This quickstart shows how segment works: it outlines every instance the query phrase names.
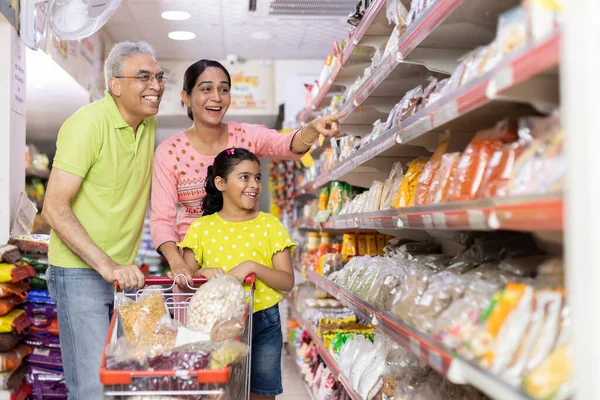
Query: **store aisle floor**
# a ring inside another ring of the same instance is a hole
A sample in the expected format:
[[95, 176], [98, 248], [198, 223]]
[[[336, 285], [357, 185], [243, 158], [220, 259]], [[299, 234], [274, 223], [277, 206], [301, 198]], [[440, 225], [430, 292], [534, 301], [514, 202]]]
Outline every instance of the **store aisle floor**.
[[277, 400], [292, 400], [309, 399], [310, 397], [300, 376], [297, 368], [291, 355], [284, 349], [282, 356], [282, 379], [284, 391], [282, 395], [277, 397]]

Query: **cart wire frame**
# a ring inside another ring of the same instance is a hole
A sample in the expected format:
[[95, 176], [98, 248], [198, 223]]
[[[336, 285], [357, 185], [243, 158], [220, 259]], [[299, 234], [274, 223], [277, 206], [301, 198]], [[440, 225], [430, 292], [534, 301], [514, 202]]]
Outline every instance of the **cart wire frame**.
[[[116, 299], [120, 287], [115, 283], [115, 311], [112, 317], [101, 366], [100, 375], [104, 388], [105, 399], [127, 399], [131, 398], [152, 400], [158, 397], [173, 396], [177, 399], [194, 400], [228, 400], [249, 399], [250, 388], [251, 350], [255, 277], [252, 273], [246, 278], [244, 288], [249, 305], [243, 333], [240, 340], [248, 346], [248, 353], [241, 361], [221, 370], [211, 370], [185, 371], [181, 370], [147, 371], [107, 370], [106, 365], [107, 351], [110, 345], [116, 342], [119, 337], [120, 330]], [[182, 324], [186, 323], [188, 305], [197, 288], [191, 286], [184, 275], [177, 275], [173, 281], [167, 277], [146, 277], [145, 285], [161, 285], [160, 291], [164, 298], [166, 307], [173, 316], [177, 310], [183, 317]], [[125, 296], [135, 301], [141, 297], [147, 288], [135, 291], [123, 292]], [[181, 292], [174, 292], [175, 283], [180, 277], [184, 279], [188, 289]], [[198, 285], [206, 283], [207, 279], [203, 277], [194, 277], [192, 282]]]

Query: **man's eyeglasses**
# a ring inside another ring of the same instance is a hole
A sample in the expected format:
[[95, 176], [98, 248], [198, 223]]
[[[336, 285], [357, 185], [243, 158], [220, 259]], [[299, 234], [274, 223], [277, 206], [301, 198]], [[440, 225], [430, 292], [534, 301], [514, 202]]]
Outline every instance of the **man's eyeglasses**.
[[148, 74], [144, 74], [142, 75], [130, 77], [124, 76], [115, 76], [115, 78], [122, 79], [135, 79], [139, 82], [143, 83], [147, 83], [151, 81], [152, 79], [156, 79], [159, 84], [164, 84], [167, 82], [167, 78], [164, 75], [160, 74], [152, 75]]

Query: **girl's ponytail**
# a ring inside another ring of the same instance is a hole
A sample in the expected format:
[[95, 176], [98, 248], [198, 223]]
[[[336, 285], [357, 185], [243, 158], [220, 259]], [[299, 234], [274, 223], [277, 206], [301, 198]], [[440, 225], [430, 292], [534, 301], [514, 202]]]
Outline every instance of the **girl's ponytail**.
[[223, 208], [223, 197], [221, 192], [217, 188], [215, 184], [214, 166], [208, 166], [208, 171], [205, 186], [205, 190], [206, 194], [202, 202], [202, 209], [203, 211], [202, 215], [205, 216], [215, 214]]

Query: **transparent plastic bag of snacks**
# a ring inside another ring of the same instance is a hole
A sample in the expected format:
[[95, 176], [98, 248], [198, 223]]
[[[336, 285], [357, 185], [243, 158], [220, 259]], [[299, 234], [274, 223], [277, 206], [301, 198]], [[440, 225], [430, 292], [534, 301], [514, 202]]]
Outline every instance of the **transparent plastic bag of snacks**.
[[400, 110], [398, 117], [399, 122], [403, 121], [412, 116], [417, 110], [421, 102], [423, 94], [423, 88], [419, 85], [408, 92], [405, 96], [402, 103], [402, 107]]
[[431, 77], [430, 80], [429, 84], [427, 85], [423, 91], [423, 93], [421, 101], [417, 107], [417, 108], [414, 113], [418, 112], [423, 109], [428, 105], [429, 101], [431, 95], [434, 91], [438, 82], [437, 78], [436, 78]]
[[463, 279], [451, 273], [445, 272], [441, 272], [432, 276], [429, 280], [427, 288], [423, 293], [418, 302], [413, 304], [409, 311], [409, 318], [414, 327], [423, 332], [431, 333], [435, 321], [443, 311], [445, 311], [451, 304], [462, 296], [467, 286]]
[[380, 209], [383, 210], [390, 209], [392, 206], [392, 202], [394, 194], [398, 192], [398, 189], [401, 183], [404, 176], [403, 173], [403, 168], [401, 162], [397, 162], [393, 164], [389, 177], [387, 181], [388, 183], [384, 189], [382, 196]]
[[401, 183], [397, 192], [393, 194], [392, 205], [395, 208], [400, 208], [409, 207], [414, 205], [414, 198], [418, 181], [425, 165], [427, 160], [423, 158], [418, 158], [411, 163]]
[[441, 98], [448, 92], [448, 86], [450, 82], [450, 78], [446, 78], [437, 82], [433, 90], [426, 101], [423, 107], [426, 107], [437, 102]]
[[210, 369], [222, 369], [239, 361], [249, 353], [249, 346], [239, 341], [229, 340], [220, 343], [220, 344], [216, 349], [211, 352]]
[[386, 311], [390, 309], [398, 288], [406, 274], [406, 270], [399, 266], [391, 258], [381, 258], [380, 267], [368, 293], [366, 300], [377, 307]]
[[406, 278], [402, 283], [396, 297], [393, 302], [391, 312], [401, 320], [410, 323], [410, 310], [420, 301], [421, 297], [426, 290], [428, 285], [428, 281], [433, 274], [430, 270], [419, 271], [414, 269], [409, 272]]
[[135, 301], [126, 296], [124, 292], [116, 293], [115, 302], [123, 330], [123, 332], [129, 343], [134, 344], [150, 341], [154, 333], [154, 329], [162, 318], [170, 315], [165, 305], [165, 301], [162, 294], [162, 288], [159, 286], [149, 286], [143, 290], [137, 301]]
[[129, 371], [143, 370], [147, 369], [146, 354], [147, 349], [141, 348], [131, 344], [127, 341], [126, 337], [123, 336], [115, 342], [109, 345], [106, 351], [106, 367], [110, 370], [131, 370]]
[[557, 116], [548, 117], [548, 123], [553, 125], [548, 127], [545, 133], [538, 133], [539, 137], [525, 150], [517, 160], [509, 184], [509, 191], [510, 195], [553, 193], [562, 191], [565, 185], [567, 161], [564, 149], [564, 133]]
[[494, 128], [478, 132], [462, 154], [459, 162], [454, 174], [454, 178], [448, 192], [448, 201], [462, 201], [471, 200], [475, 198], [482, 182], [485, 171], [494, 153], [502, 148], [502, 145], [515, 141], [517, 138], [517, 127], [516, 123], [508, 121], [503, 121]]
[[502, 58], [519, 49], [525, 46], [528, 42], [527, 27], [527, 16], [525, 8], [518, 6], [506, 11], [499, 16], [498, 21], [496, 39], [498, 46], [499, 57]]
[[365, 261], [366, 257], [355, 257], [347, 263], [343, 269], [331, 275], [329, 278], [337, 284], [343, 287], [347, 287], [351, 278], [352, 278], [358, 269], [365, 267]]
[[[363, 364], [365, 367], [358, 381], [358, 394], [364, 399], [369, 398], [369, 394], [378, 381], [380, 380], [386, 366], [387, 352], [386, 342], [383, 335], [376, 335], [373, 345], [373, 350], [369, 356], [365, 357]], [[360, 357], [356, 362], [361, 362]]]
[[363, 268], [356, 271], [349, 284], [347, 289], [351, 292], [360, 297], [363, 292], [364, 287], [371, 284], [377, 271], [376, 272], [376, 267], [373, 262], [374, 260], [373, 258], [367, 263], [364, 264]]
[[388, 22], [388, 24], [392, 24], [401, 29], [400, 34], [402, 34], [406, 28], [406, 23], [408, 16], [408, 11], [404, 5], [400, 0], [389, 0], [386, 4], [386, 15]]
[[534, 308], [529, 324], [521, 342], [503, 374], [504, 379], [516, 386], [520, 383], [524, 374], [538, 366], [550, 353], [554, 347], [558, 338], [559, 333], [560, 315], [563, 302], [563, 296], [559, 291], [545, 290], [536, 291], [535, 298]]
[[503, 286], [512, 281], [513, 282], [519, 281], [521, 277], [505, 271], [499, 269], [498, 264], [494, 262], [495, 263], [488, 263], [482, 264], [471, 270], [467, 272], [462, 275], [466, 278], [475, 278], [483, 280], [494, 284]]
[[394, 400], [413, 400], [417, 399], [424, 400], [436, 398], [433, 390], [430, 386], [429, 379], [430, 381], [430, 369], [421, 367], [412, 367], [407, 369], [402, 379], [398, 382], [397, 389], [394, 395]]
[[372, 187], [369, 191], [369, 195], [364, 212], [368, 212], [379, 211], [379, 207], [381, 203], [382, 194], [383, 190], [383, 183], [380, 181], [373, 181]]
[[453, 180], [453, 175], [460, 161], [461, 154], [457, 152], [453, 153], [442, 154], [440, 166], [435, 174], [430, 186], [429, 197], [426, 204], [437, 204], [446, 202], [449, 189]]
[[231, 318], [237, 319], [242, 318], [246, 311], [246, 298], [243, 285], [238, 282], [234, 277], [227, 275], [211, 280], [199, 287], [190, 300], [187, 313], [187, 328], [196, 331], [210, 334], [215, 324], [226, 319]]
[[373, 257], [367, 266], [361, 280], [354, 282], [351, 288], [353, 293], [362, 299], [367, 300], [372, 289], [372, 287], [377, 278], [378, 274], [382, 271], [380, 269], [386, 266], [385, 260], [380, 257]]
[[502, 286], [494, 284], [478, 279], [473, 280], [469, 278], [469, 283], [468, 288], [465, 292], [463, 297], [455, 301], [439, 315], [435, 321], [432, 321], [433, 325], [431, 331], [433, 335], [451, 349], [455, 349], [461, 346], [472, 337], [477, 330], [480, 322], [481, 314], [490, 306], [493, 296], [501, 290]]

